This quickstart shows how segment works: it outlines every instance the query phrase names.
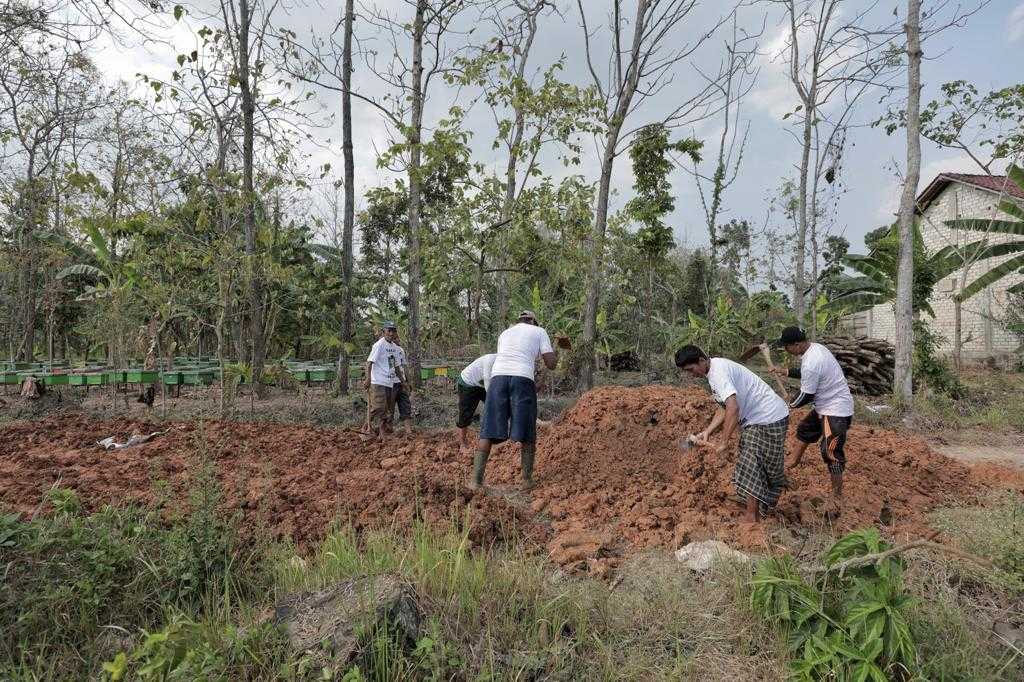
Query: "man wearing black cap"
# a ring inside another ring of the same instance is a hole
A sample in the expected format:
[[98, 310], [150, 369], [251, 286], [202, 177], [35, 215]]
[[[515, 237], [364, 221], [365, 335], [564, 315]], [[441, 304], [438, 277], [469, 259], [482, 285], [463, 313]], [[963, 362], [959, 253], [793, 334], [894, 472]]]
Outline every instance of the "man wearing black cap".
[[394, 386], [400, 382], [397, 366], [400, 349], [397, 345], [398, 334], [397, 327], [393, 321], [385, 321], [382, 325], [382, 335], [373, 345], [366, 361], [364, 372], [363, 385], [368, 394], [369, 412], [368, 425], [370, 432], [365, 439], [382, 438], [390, 427], [394, 406]]
[[541, 358], [549, 370], [557, 366], [557, 354], [546, 331], [538, 325], [536, 316], [532, 311], [524, 310], [520, 313], [517, 323], [505, 330], [499, 337], [486, 398], [478, 448], [474, 461], [474, 472], [469, 487], [475, 490], [483, 487], [486, 465], [492, 445], [509, 439], [521, 443], [521, 458], [523, 489], [527, 490], [533, 487], [532, 474], [536, 443], [537, 411], [537, 397], [534, 379], [537, 358]]
[[788, 369], [776, 368], [775, 372], [781, 376], [800, 379], [800, 393], [790, 404], [791, 409], [813, 404], [813, 408], [798, 425], [796, 435], [800, 443], [789, 467], [798, 466], [808, 445], [818, 441], [823, 461], [829, 470], [835, 506], [829, 514], [838, 515], [841, 504], [844, 472], [846, 461], [844, 448], [854, 409], [853, 399], [843, 371], [833, 354], [824, 345], [808, 341], [803, 330], [797, 327], [786, 327], [776, 345], [784, 348], [788, 354], [801, 357], [801, 367]]

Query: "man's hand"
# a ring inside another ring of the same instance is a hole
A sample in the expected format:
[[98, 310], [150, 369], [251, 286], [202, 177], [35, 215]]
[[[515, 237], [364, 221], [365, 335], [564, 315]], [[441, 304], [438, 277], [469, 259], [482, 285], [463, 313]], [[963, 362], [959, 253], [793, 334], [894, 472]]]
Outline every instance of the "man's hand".
[[795, 468], [800, 465], [802, 460], [803, 452], [799, 452], [791, 461], [788, 465], [787, 468], [791, 469]]
[[784, 367], [779, 367], [778, 366], [770, 368], [769, 372], [783, 379], [788, 378], [788, 369]]
[[370, 386], [370, 381], [369, 377], [366, 377], [362, 382], [362, 386], [364, 390], [369, 390]]
[[714, 450], [716, 454], [721, 455], [725, 454], [729, 449], [729, 445], [728, 441], [723, 441], [717, 445]]

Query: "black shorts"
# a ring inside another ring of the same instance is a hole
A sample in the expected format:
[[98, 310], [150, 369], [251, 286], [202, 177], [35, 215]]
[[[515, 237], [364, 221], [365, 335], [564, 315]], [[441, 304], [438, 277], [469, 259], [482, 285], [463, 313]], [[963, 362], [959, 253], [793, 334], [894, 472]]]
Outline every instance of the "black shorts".
[[819, 441], [822, 458], [831, 474], [842, 474], [845, 469], [846, 462], [844, 449], [848, 430], [852, 422], [852, 417], [822, 416], [812, 409], [798, 425], [796, 431], [796, 438], [804, 443], [811, 444]]
[[478, 405], [486, 400], [486, 392], [483, 387], [466, 385], [461, 381], [457, 381], [458, 399], [458, 416], [456, 424], [458, 428], [465, 428], [470, 425], [476, 412]]

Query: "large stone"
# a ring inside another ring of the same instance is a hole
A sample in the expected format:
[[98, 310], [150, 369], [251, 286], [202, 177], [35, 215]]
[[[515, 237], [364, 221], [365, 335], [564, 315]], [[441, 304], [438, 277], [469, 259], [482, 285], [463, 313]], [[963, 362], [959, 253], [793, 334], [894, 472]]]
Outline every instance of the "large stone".
[[297, 593], [286, 598], [275, 606], [273, 621], [285, 629], [291, 646], [296, 651], [330, 652], [335, 661], [348, 662], [356, 656], [360, 647], [360, 638], [379, 627], [387, 627], [403, 646], [412, 649], [420, 637], [422, 617], [415, 589], [394, 573], [350, 579], [320, 591]]
[[751, 560], [748, 555], [731, 548], [723, 542], [716, 540], [708, 540], [689, 543], [675, 552], [676, 559], [695, 572], [705, 572], [723, 560], [746, 564]]

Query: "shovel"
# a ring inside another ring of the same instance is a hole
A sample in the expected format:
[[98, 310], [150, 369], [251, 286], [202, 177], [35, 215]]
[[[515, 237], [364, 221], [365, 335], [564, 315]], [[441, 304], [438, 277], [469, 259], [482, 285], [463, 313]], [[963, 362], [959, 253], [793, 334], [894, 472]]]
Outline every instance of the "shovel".
[[740, 355], [739, 362], [745, 363], [751, 359], [756, 354], [761, 353], [763, 356], [767, 365], [772, 372], [772, 376], [779, 389], [780, 393], [784, 398], [788, 395], [788, 391], [782, 381], [774, 372], [776, 367], [772, 359], [768, 345], [762, 340], [749, 348]]
[[697, 435], [691, 434], [686, 437], [680, 441], [679, 446], [684, 453], [692, 450], [694, 446], [698, 445]]

